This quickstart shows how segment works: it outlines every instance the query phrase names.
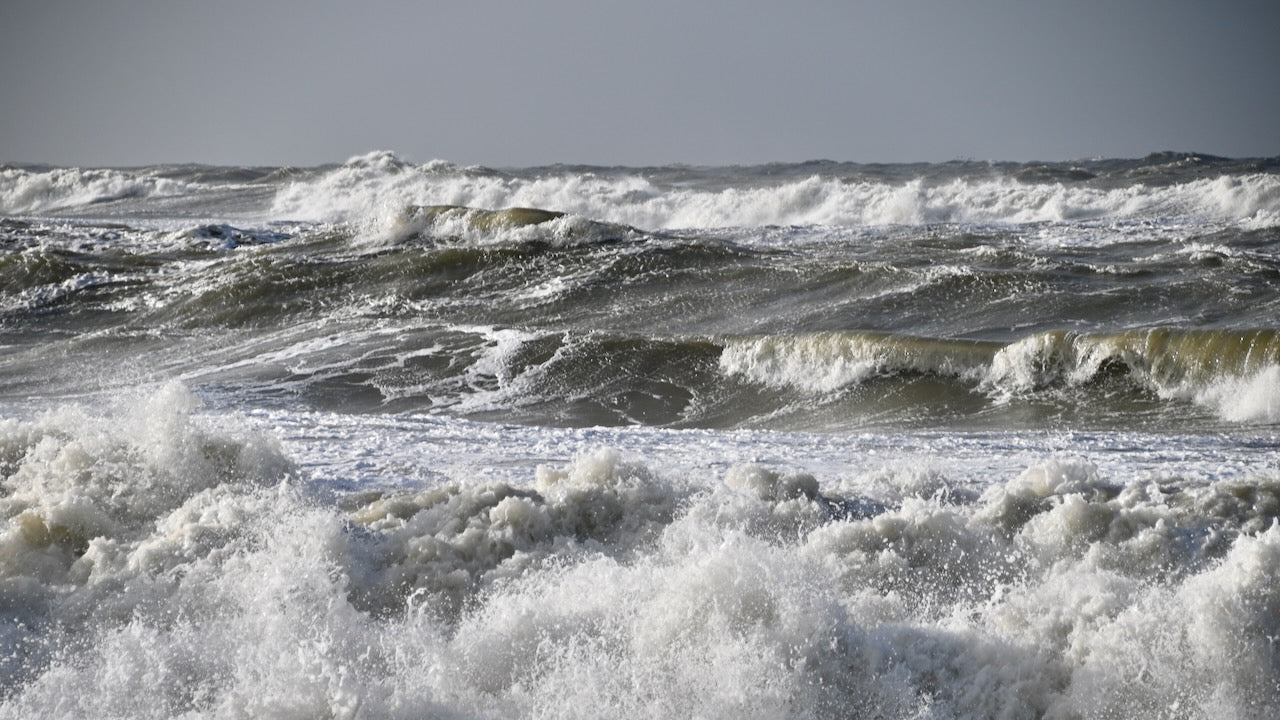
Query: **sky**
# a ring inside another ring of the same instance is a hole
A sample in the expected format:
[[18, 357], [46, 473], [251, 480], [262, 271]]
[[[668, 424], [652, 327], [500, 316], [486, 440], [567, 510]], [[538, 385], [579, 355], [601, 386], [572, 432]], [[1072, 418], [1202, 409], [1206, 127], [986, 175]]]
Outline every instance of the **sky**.
[[189, 162], [229, 165], [316, 165], [375, 150], [392, 150], [405, 159], [508, 167], [563, 163], [646, 165], [677, 163], [713, 165], [829, 159], [842, 161], [1061, 160], [1096, 157], [1137, 157], [1165, 149], [1241, 157], [1280, 156], [1280, 1], [1090, 0], [646, 1], [447, 2], [290, 0], [5, 0], [0, 5], [0, 162], [117, 166]]

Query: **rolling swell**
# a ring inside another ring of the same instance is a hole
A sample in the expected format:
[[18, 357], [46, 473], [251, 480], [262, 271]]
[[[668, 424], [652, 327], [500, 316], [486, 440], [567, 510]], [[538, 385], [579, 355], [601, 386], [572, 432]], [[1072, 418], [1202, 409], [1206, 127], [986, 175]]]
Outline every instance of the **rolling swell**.
[[411, 333], [367, 331], [352, 326], [337, 334], [331, 327], [322, 332], [303, 333], [235, 368], [213, 368], [200, 374], [207, 383], [252, 383], [277, 393], [284, 388], [317, 407], [350, 410], [440, 413], [475, 419], [563, 426], [733, 424], [739, 417], [717, 418], [729, 411], [719, 405], [735, 399], [715, 369], [721, 346], [707, 339], [646, 337], [603, 333], [537, 332], [510, 328], [442, 326], [424, 327]]
[[[1274, 177], [1248, 165], [1211, 178], [1201, 170], [1225, 165], [1211, 158], [1164, 156], [1122, 166], [896, 169], [920, 177], [876, 176], [880, 169], [794, 167], [737, 184], [689, 170], [643, 183], [623, 172], [482, 172], [439, 165], [417, 168], [384, 157], [306, 173], [282, 197], [327, 188], [335, 192], [358, 175], [362, 194], [392, 182], [390, 223], [378, 212], [333, 225], [191, 221], [169, 231], [103, 224], [8, 219], [2, 228], [9, 251], [0, 258], [0, 322], [33, 341], [10, 366], [25, 373], [48, 351], [52, 331], [74, 339], [57, 347], [82, 366], [110, 367], [120, 359], [228, 388], [240, 382], [270, 398], [302, 398], [316, 405], [382, 412], [418, 411], [533, 424], [836, 428], [867, 425], [1046, 424], [1067, 420], [1116, 426], [1135, 416], [1272, 423], [1277, 420], [1275, 331], [1276, 229], [1262, 220], [1274, 211]], [[625, 223], [632, 215], [564, 201], [568, 187], [653, 210], [656, 227], [680, 227], [686, 214], [735, 212], [762, 198], [813, 205], [821, 214], [769, 217], [815, 224], [712, 226], [649, 231]], [[1130, 194], [1161, 208], [1190, 192], [1201, 209], [1240, 207], [1224, 214], [1200, 211], [1151, 223], [1142, 212], [1039, 209], [1084, 219], [1070, 222], [1007, 213], [1005, 203], [1029, 193], [1097, 200], [1118, 209]], [[1183, 174], [1157, 192], [1143, 193], [1125, 173], [1172, 163]], [[896, 212], [906, 207], [905, 224], [850, 226], [839, 213]], [[423, 185], [473, 188], [436, 198], [413, 190]], [[284, 181], [231, 173], [226, 187]], [[954, 222], [976, 212], [983, 223]]]

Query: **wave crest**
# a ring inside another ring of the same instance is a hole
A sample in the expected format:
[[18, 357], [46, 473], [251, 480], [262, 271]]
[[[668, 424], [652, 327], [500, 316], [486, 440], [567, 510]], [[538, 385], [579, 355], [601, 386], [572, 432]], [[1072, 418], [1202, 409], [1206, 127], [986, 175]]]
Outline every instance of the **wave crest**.
[[438, 161], [415, 167], [385, 152], [358, 157], [317, 177], [294, 183], [277, 192], [273, 212], [300, 220], [387, 227], [406, 206], [457, 205], [481, 207], [553, 207], [570, 214], [648, 229], [706, 228], [779, 225], [817, 225], [848, 226], [941, 223], [1027, 223], [1156, 217], [1268, 227], [1280, 220], [1280, 176], [1262, 173], [1196, 178], [1168, 185], [1151, 186], [1136, 182], [1028, 181], [1012, 175], [986, 173], [964, 178], [885, 180], [816, 173], [762, 185], [760, 179], [741, 185], [694, 181], [673, 183], [654, 170], [558, 168], [505, 172], [476, 168], [461, 168]]
[[459, 242], [478, 245], [515, 242], [543, 242], [558, 245], [599, 242], [639, 236], [639, 232], [627, 226], [596, 222], [562, 212], [537, 208], [516, 207], [494, 210], [452, 205], [410, 206], [403, 211], [383, 238], [389, 241], [398, 242], [413, 238]]
[[1039, 393], [1085, 386], [1119, 375], [1132, 385], [1165, 399], [1188, 401], [1210, 409], [1229, 422], [1280, 422], [1280, 331], [1268, 329], [1234, 331], [1159, 328], [1109, 333], [1045, 331], [1008, 343], [911, 337], [885, 333], [833, 332], [730, 339], [720, 356], [721, 373], [775, 388], [794, 388], [811, 393], [834, 393], [878, 376], [916, 374], [950, 378], [1005, 402]]
[[774, 387], [797, 387], [810, 392], [831, 392], [882, 373], [915, 372], [976, 379], [985, 369], [994, 345], [975, 341], [948, 340], [863, 332], [821, 332], [792, 336], [772, 336], [729, 340], [720, 358], [721, 372]]
[[175, 180], [104, 169], [59, 168], [41, 172], [12, 168], [2, 168], [0, 172], [0, 213], [13, 214], [29, 214], [62, 210], [132, 198], [178, 195], [188, 191], [190, 187], [185, 183]]

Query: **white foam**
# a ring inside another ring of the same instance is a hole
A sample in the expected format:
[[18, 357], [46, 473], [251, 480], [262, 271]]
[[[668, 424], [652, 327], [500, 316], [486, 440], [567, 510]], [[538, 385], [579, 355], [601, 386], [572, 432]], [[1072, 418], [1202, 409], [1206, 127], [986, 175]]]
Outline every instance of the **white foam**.
[[811, 392], [828, 392], [859, 383], [877, 373], [881, 364], [873, 349], [842, 334], [823, 333], [796, 337], [769, 336], [730, 343], [724, 348], [719, 361], [721, 372], [729, 376], [740, 376], [771, 387], [795, 387]]
[[1111, 189], [1056, 183], [1030, 184], [1007, 178], [959, 180], [936, 184], [915, 180], [900, 184], [844, 180], [817, 175], [772, 185], [708, 189], [658, 186], [640, 173], [605, 174], [550, 171], [529, 177], [461, 169], [439, 161], [414, 167], [385, 152], [357, 157], [318, 178], [292, 184], [277, 193], [273, 214], [308, 221], [346, 223], [385, 230], [408, 205], [460, 205], [491, 209], [531, 207], [560, 211], [591, 219], [649, 229], [700, 228], [781, 225], [817, 225], [850, 226], [934, 223], [1030, 223], [1154, 217], [1259, 224], [1280, 212], [1280, 179], [1273, 175], [1224, 176], [1161, 187], [1134, 185]]
[[1170, 394], [1191, 396], [1194, 401], [1215, 410], [1219, 416], [1229, 421], [1247, 423], [1280, 423], [1280, 367], [1272, 365], [1246, 376], [1221, 378], [1203, 387], [1186, 388]]
[[179, 385], [169, 385], [127, 407], [123, 418], [94, 417], [75, 407], [62, 408], [28, 424], [9, 421], [2, 426], [4, 454], [10, 464], [4, 477], [5, 496], [0, 499], [0, 515], [13, 520], [0, 542], [5, 555], [16, 558], [35, 546], [39, 555], [61, 555], [72, 547], [100, 536], [122, 539], [147, 530], [156, 517], [182, 504], [190, 496], [242, 476], [253, 478], [279, 477], [288, 466], [270, 440], [208, 431], [190, 418], [199, 400]]
[[179, 181], [104, 169], [61, 168], [38, 172], [14, 168], [2, 168], [0, 172], [0, 213], [13, 214], [27, 214], [55, 211], [128, 198], [176, 195], [188, 191], [190, 186]]
[[[453, 463], [461, 433], [481, 447], [504, 437], [541, 455], [608, 437], [632, 450], [591, 449], [543, 464], [510, 482], [480, 479], [483, 452], [447, 481], [349, 494], [331, 503], [308, 497], [305, 481], [280, 484], [283, 458], [261, 431], [199, 415], [193, 396], [173, 385], [108, 416], [71, 410], [0, 424], [6, 529], [0, 537], [0, 613], [5, 614], [1, 717], [621, 717], [847, 717], [851, 710], [877, 716], [975, 717], [1172, 712], [1248, 716], [1277, 702], [1271, 637], [1280, 631], [1280, 529], [1274, 526], [1280, 481], [1276, 468], [1247, 463], [1227, 472], [1220, 461], [1160, 463], [1160, 475], [1134, 475], [1133, 464], [1097, 465], [1078, 455], [1047, 458], [1010, 474], [940, 456], [927, 471], [902, 460], [905, 437], [847, 438], [638, 430], [529, 430], [461, 423], [404, 427], [398, 451], [428, 467]], [[386, 440], [401, 420], [377, 416], [363, 421], [368, 435], [335, 441], [340, 426], [300, 431], [339, 459], [364, 442]], [[732, 461], [733, 453], [777, 453], [789, 441], [799, 464]], [[813, 442], [850, 460], [807, 473], [803, 461], [819, 459]], [[946, 476], [987, 473], [981, 495]], [[921, 437], [920, 453], [938, 454], [947, 444]], [[662, 457], [673, 441], [685, 454]], [[1118, 437], [1116, 449], [1143, 443]]]
[[[720, 371], [728, 376], [740, 376], [750, 381], [777, 388], [794, 388], [813, 393], [828, 393], [859, 384], [880, 373], [913, 370], [976, 380], [986, 371], [983, 348], [962, 342], [932, 341], [927, 339], [854, 332], [816, 332], [794, 335], [774, 335], [752, 338], [732, 338], [727, 342], [719, 360]], [[945, 267], [938, 269], [938, 276], [947, 277], [951, 271]]]

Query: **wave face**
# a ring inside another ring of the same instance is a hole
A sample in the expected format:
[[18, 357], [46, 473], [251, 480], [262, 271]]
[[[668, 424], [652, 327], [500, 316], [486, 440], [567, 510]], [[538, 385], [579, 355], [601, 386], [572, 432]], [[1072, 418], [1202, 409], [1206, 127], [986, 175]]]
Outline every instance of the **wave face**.
[[1280, 162], [1178, 153], [1066, 163], [795, 164], [718, 168], [473, 168], [373, 153], [319, 168], [0, 168], [0, 718], [56, 717], [930, 717], [1264, 717], [1280, 703], [1275, 638], [1280, 627]]
[[1111, 393], [1149, 394], [1161, 398], [1184, 398], [1205, 405], [1227, 418], [1272, 423], [1280, 420], [1280, 387], [1276, 383], [1280, 360], [1280, 334], [1275, 330], [1216, 331], [1206, 330], [1152, 329], [1114, 333], [1042, 332], [1006, 344], [861, 333], [819, 333], [801, 336], [772, 336], [731, 341], [720, 357], [720, 368], [726, 375], [739, 376], [767, 386], [799, 389], [814, 395], [828, 394], [884, 377], [919, 376], [965, 386], [1005, 403], [1049, 393], [1059, 394], [1081, 388], [1106, 385]]

